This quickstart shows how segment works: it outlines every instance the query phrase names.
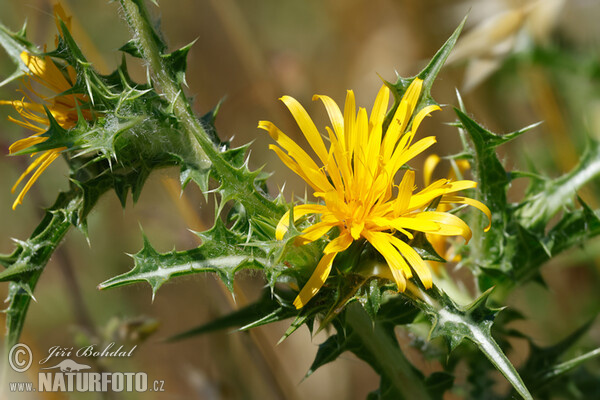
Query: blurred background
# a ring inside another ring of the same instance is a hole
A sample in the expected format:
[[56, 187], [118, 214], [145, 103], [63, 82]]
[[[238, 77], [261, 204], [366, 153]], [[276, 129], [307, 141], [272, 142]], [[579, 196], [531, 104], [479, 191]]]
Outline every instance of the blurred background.
[[[436, 135], [439, 143], [432, 149], [441, 156], [461, 150], [456, 129], [446, 124], [454, 121], [455, 89], [459, 89], [468, 112], [492, 131], [505, 134], [541, 120], [545, 123], [500, 150], [509, 168], [532, 170], [555, 177], [571, 169], [584, 151], [589, 136], [600, 140], [600, 5], [597, 0], [545, 0], [541, 1], [343, 0], [167, 0], [152, 9], [172, 50], [197, 40], [190, 53], [187, 80], [197, 113], [204, 114], [225, 97], [216, 122], [222, 139], [232, 138], [234, 146], [253, 141], [250, 164], [274, 172], [269, 190], [276, 194], [285, 183], [286, 199], [305, 194], [305, 183], [293, 175], [268, 148], [271, 139], [256, 127], [258, 120], [268, 119], [303, 145], [299, 130], [278, 98], [287, 93], [302, 102], [320, 128], [328, 123], [322, 104], [310, 101], [313, 94], [326, 94], [342, 104], [347, 89], [354, 89], [359, 105], [370, 108], [383, 79], [416, 75], [468, 13], [467, 26], [455, 50], [433, 88], [434, 99], [448, 106], [421, 125], [420, 136]], [[189, 249], [199, 243], [193, 232], [209, 228], [215, 218], [210, 195], [207, 202], [192, 184], [179, 197], [177, 170], [164, 170], [151, 175], [138, 203], [123, 210], [116, 196], [109, 191], [89, 217], [90, 246], [80, 232], [72, 230], [46, 269], [35, 292], [38, 303], [32, 303], [21, 340], [42, 356], [51, 347], [110, 342], [139, 344], [131, 358], [100, 361], [97, 367], [110, 371], [145, 371], [151, 379], [165, 380], [165, 393], [117, 397], [153, 399], [362, 399], [379, 385], [377, 376], [361, 361], [348, 354], [303, 380], [320, 343], [328, 336], [325, 331], [312, 338], [305, 326], [276, 346], [289, 324], [279, 323], [247, 333], [222, 332], [174, 343], [163, 343], [163, 339], [201, 324], [255, 299], [263, 284], [260, 275], [238, 274], [235, 303], [214, 277], [200, 275], [171, 281], [162, 287], [153, 303], [149, 286], [142, 284], [98, 292], [98, 283], [130, 269], [133, 260], [125, 253], [136, 253], [142, 246], [140, 225], [158, 251]], [[557, 258], [541, 270], [548, 287], [531, 283], [513, 293], [509, 306], [526, 315], [528, 322], [514, 324], [542, 345], [553, 344], [600, 311], [600, 240]], [[37, 224], [44, 208], [52, 204], [58, 190], [68, 188], [66, 164], [56, 161], [42, 176], [15, 212], [10, 188], [29, 162], [25, 156], [0, 158], [0, 252], [7, 253], [14, 247], [11, 238], [26, 239]], [[121, 17], [118, 2], [62, 0], [62, 5], [73, 18], [73, 35], [100, 73], [111, 73], [122, 58], [117, 49], [131, 37]], [[6, 26], [16, 31], [27, 18], [29, 39], [40, 45], [54, 43], [53, 0], [0, 0], [0, 17]], [[15, 112], [9, 107], [1, 107], [0, 151], [6, 155], [10, 144], [27, 133], [6, 119]], [[425, 359], [409, 346], [414, 337], [401, 330], [397, 332], [410, 359], [427, 373], [442, 369], [437, 361]], [[600, 204], [600, 185], [596, 181], [579, 194], [596, 210]], [[17, 82], [0, 88], [0, 99], [20, 99]], [[129, 57], [130, 72], [136, 81], [145, 81], [145, 67]], [[518, 365], [529, 348], [522, 342], [508, 355]], [[7, 57], [0, 57], [0, 81], [15, 68]], [[596, 323], [581, 344], [600, 342], [600, 325]], [[37, 394], [29, 398], [98, 398], [84, 395]], [[511, 190], [515, 200], [521, 196], [527, 182], [516, 182]], [[465, 385], [465, 377], [457, 376], [457, 383]], [[447, 164], [436, 171], [445, 176]], [[458, 392], [448, 398], [461, 398]]]

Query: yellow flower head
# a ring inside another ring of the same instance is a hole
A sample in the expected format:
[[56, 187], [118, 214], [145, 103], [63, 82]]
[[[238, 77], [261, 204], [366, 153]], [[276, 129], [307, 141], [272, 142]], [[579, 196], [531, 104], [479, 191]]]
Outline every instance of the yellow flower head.
[[[45, 105], [53, 117], [62, 128], [67, 129], [74, 127], [78, 120], [77, 105], [87, 102], [87, 96], [79, 94], [75, 95], [68, 95], [62, 94], [71, 89], [76, 79], [76, 71], [69, 65], [62, 71], [49, 56], [39, 57], [24, 51], [21, 55], [21, 59], [30, 71], [22, 83], [27, 91], [21, 89], [25, 96], [20, 100], [9, 101], [0, 99], [0, 105], [12, 105], [20, 115], [22, 119], [8, 118], [13, 122], [34, 132], [31, 136], [18, 140], [9, 147], [9, 153], [13, 154], [45, 141], [47, 137], [41, 136], [50, 127], [50, 122], [44, 108]], [[19, 185], [29, 174], [33, 173], [17, 197], [11, 208], [15, 209], [21, 203], [25, 195], [41, 174], [66, 148], [62, 147], [40, 152], [34, 161], [19, 178], [11, 190], [13, 194]], [[63, 10], [58, 4], [55, 8], [55, 18], [58, 24], [59, 17], [68, 23], [69, 19], [65, 17]], [[45, 88], [49, 95], [42, 94], [33, 89], [31, 82], [36, 82]], [[90, 112], [84, 109], [83, 114], [87, 119], [91, 118]]]
[[[301, 243], [308, 243], [318, 239], [336, 226], [341, 233], [325, 247], [322, 257], [311, 277], [294, 301], [295, 308], [301, 308], [318, 292], [329, 275], [336, 255], [345, 250], [356, 240], [364, 238], [386, 259], [399, 291], [404, 291], [407, 279], [416, 273], [427, 289], [432, 286], [432, 275], [417, 251], [395, 234], [399, 231], [409, 239], [413, 238], [412, 230], [443, 236], [461, 235], [468, 241], [472, 235], [469, 227], [459, 218], [450, 213], [422, 210], [435, 199], [441, 196], [441, 203], [461, 203], [475, 206], [490, 216], [490, 211], [485, 205], [475, 200], [455, 195], [458, 191], [476, 187], [476, 182], [465, 180], [453, 182], [443, 179], [434, 182], [421, 191], [414, 193], [415, 172], [407, 169], [399, 185], [395, 185], [395, 176], [406, 163], [436, 142], [435, 137], [427, 137], [413, 143], [414, 136], [423, 119], [439, 107], [435, 105], [426, 106], [413, 116], [420, 97], [423, 81], [415, 78], [404, 95], [387, 129], [383, 133], [383, 125], [389, 102], [390, 91], [384, 84], [377, 96], [369, 118], [365, 109], [361, 108], [356, 112], [354, 92], [348, 90], [343, 114], [331, 97], [317, 95], [312, 98], [323, 101], [333, 128], [326, 127], [330, 143], [328, 150], [319, 132], [306, 111], [295, 99], [285, 95], [281, 99], [288, 108], [323, 166], [319, 166], [310, 156], [271, 122], [261, 120], [258, 127], [266, 130], [281, 147], [270, 145], [282, 161], [313, 188], [315, 196], [322, 199], [322, 204], [304, 204], [293, 207], [294, 221], [308, 214], [320, 215], [319, 222], [303, 230], [299, 238]], [[289, 211], [280, 219], [276, 232], [277, 239], [281, 241], [289, 226]]]

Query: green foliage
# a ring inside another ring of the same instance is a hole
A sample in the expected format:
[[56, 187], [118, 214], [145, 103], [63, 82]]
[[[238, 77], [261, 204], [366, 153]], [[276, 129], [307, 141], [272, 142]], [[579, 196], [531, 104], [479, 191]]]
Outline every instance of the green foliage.
[[36, 47], [26, 39], [26, 24], [17, 32], [12, 32], [2, 24], [0, 24], [0, 40], [5, 51], [17, 66], [16, 72], [14, 72], [0, 83], [0, 87], [24, 76], [29, 71], [27, 67], [20, 57], [21, 53], [25, 51], [30, 51], [34, 52], [37, 51]]
[[[217, 330], [235, 327], [244, 330], [294, 317], [281, 341], [305, 324], [311, 332], [316, 321], [320, 329], [331, 325], [336, 332], [320, 345], [307, 376], [348, 350], [369, 364], [381, 377], [380, 387], [371, 393], [369, 399], [441, 399], [454, 385], [455, 360], [463, 356], [471, 370], [469, 381], [472, 398], [493, 398], [482, 391], [489, 387], [494, 368], [502, 373], [522, 398], [546, 398], [569, 372], [580, 373], [574, 388], [583, 393], [595, 393], [589, 387], [590, 377], [575, 368], [600, 353], [597, 349], [564, 362], [565, 353], [586, 332], [587, 324], [557, 345], [544, 350], [529, 340], [532, 352], [518, 373], [506, 356], [512, 336], [526, 337], [505, 326], [519, 316], [506, 311], [504, 318], [491, 304], [502, 304], [512, 289], [538, 277], [540, 268], [549, 259], [600, 234], [600, 215], [580, 199], [578, 208], [572, 202], [579, 188], [600, 175], [600, 143], [590, 140], [579, 165], [565, 175], [552, 180], [536, 172], [508, 171], [496, 152], [498, 147], [518, 138], [536, 125], [502, 136], [489, 131], [469, 117], [459, 97], [461, 108], [455, 110], [464, 149], [452, 158], [469, 160], [478, 189], [472, 193], [492, 210], [492, 228], [485, 234], [481, 228], [487, 224], [480, 213], [467, 216], [476, 232], [470, 244], [462, 247], [462, 261], [476, 276], [475, 298], [470, 305], [460, 305], [454, 293], [459, 289], [449, 281], [427, 290], [415, 279], [405, 294], [397, 294], [391, 281], [373, 272], [385, 265], [383, 258], [365, 241], [358, 240], [336, 258], [326, 284], [300, 311], [291, 304], [296, 290], [308, 280], [322, 256], [323, 248], [338, 232], [304, 246], [294, 244], [299, 229], [315, 221], [306, 217], [291, 225], [284, 241], [275, 241], [275, 227], [289, 205], [281, 198], [271, 199], [265, 191], [267, 174], [249, 169], [246, 157], [248, 144], [235, 149], [219, 137], [215, 124], [219, 105], [199, 119], [184, 91], [187, 55], [193, 43], [170, 53], [160, 32], [152, 22], [142, 0], [121, 0], [123, 14], [134, 36], [119, 50], [142, 59], [149, 68], [150, 83], [132, 82], [125, 61], [111, 74], [101, 75], [89, 64], [62, 20], [57, 48], [47, 54], [63, 72], [72, 67], [78, 75], [69, 92], [87, 100], [78, 105], [76, 126], [64, 129], [46, 108], [49, 125], [44, 141], [21, 151], [21, 155], [61, 148], [69, 167], [70, 191], [61, 193], [28, 240], [18, 241], [13, 254], [0, 256], [0, 281], [9, 281], [6, 346], [17, 343], [34, 289], [51, 255], [72, 225], [87, 235], [87, 216], [103, 193], [113, 190], [125, 208], [129, 191], [136, 202], [150, 173], [161, 167], [178, 167], [182, 188], [193, 182], [206, 194], [211, 187], [216, 194], [215, 221], [212, 229], [198, 234], [203, 244], [188, 250], [159, 253], [144, 235], [144, 247], [133, 256], [133, 269], [99, 284], [100, 290], [142, 282], [150, 283], [153, 299], [161, 285], [178, 276], [210, 272], [218, 275], [232, 293], [236, 273], [243, 269], [263, 270], [268, 285], [258, 302], [170, 338], [178, 340]], [[440, 358], [446, 370], [425, 376], [405, 357], [394, 332], [399, 325], [409, 328], [425, 354]], [[462, 31], [464, 20], [418, 76], [425, 83], [416, 110], [435, 103], [430, 88]], [[0, 25], [0, 42], [18, 67], [4, 83], [30, 72], [20, 59], [22, 51], [42, 55], [25, 37], [25, 28], [15, 34]], [[409, 242], [425, 260], [444, 261], [422, 233]], [[387, 82], [396, 100], [386, 119], [387, 127], [406, 89], [415, 78], [398, 78], [396, 83]], [[523, 198], [511, 204], [506, 193], [516, 178], [530, 178], [530, 185]], [[418, 327], [430, 320], [429, 336], [421, 333]], [[433, 339], [443, 337], [449, 346], [446, 352]], [[428, 206], [435, 210], [439, 199]], [[466, 339], [476, 347], [462, 344]]]
[[[600, 148], [596, 142], [590, 141], [590, 146], [578, 165], [570, 172], [559, 178], [552, 179], [514, 172], [507, 172], [498, 159], [495, 148], [521, 135], [532, 127], [502, 136], [493, 133], [482, 127], [460, 110], [454, 109], [460, 122], [459, 127], [465, 131], [471, 140], [472, 146], [468, 145], [461, 157], [467, 156], [474, 164], [473, 173], [478, 182], [481, 199], [492, 211], [492, 225], [490, 231], [483, 235], [477, 235], [472, 243], [468, 261], [478, 275], [483, 290], [500, 284], [500, 293], [507, 293], [508, 288], [539, 277], [539, 268], [550, 258], [599, 234], [600, 222], [598, 215], [580, 200], [582, 210], [574, 209], [571, 204], [577, 190], [600, 175]], [[532, 183], [524, 199], [516, 204], [508, 204], [506, 194], [512, 180], [524, 176], [531, 177]], [[550, 221], [559, 211], [563, 211], [562, 217], [556, 225], [548, 227]]]
[[161, 254], [156, 251], [144, 235], [144, 248], [132, 256], [136, 265], [131, 271], [108, 280], [99, 285], [99, 289], [105, 289], [125, 285], [139, 281], [146, 281], [152, 286], [153, 298], [156, 292], [163, 283], [176, 276], [194, 273], [207, 272], [213, 272], [219, 275], [229, 290], [233, 292], [233, 280], [235, 272], [243, 268], [263, 268], [265, 261], [265, 254], [260, 250], [244, 243], [244, 238], [229, 231], [218, 219], [215, 226], [210, 230], [199, 235], [203, 241], [201, 246], [191, 250], [179, 252], [175, 251]]

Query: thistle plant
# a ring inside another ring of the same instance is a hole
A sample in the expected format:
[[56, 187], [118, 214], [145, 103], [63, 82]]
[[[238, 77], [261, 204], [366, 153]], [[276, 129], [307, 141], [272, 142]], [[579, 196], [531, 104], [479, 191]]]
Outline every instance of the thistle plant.
[[[524, 364], [517, 369], [506, 355], [511, 337], [519, 335], [505, 325], [519, 317], [501, 309], [512, 290], [539, 277], [541, 266], [551, 258], [600, 234], [600, 214], [577, 196], [577, 190], [600, 175], [600, 144], [592, 138], [577, 167], [555, 180], [535, 173], [507, 170], [495, 150], [532, 129], [536, 124], [509, 134], [494, 134], [472, 119], [458, 95], [454, 125], [463, 150], [442, 157], [452, 170], [446, 179], [432, 180], [433, 171], [442, 159], [430, 152], [436, 137], [420, 137], [418, 130], [429, 114], [441, 108], [431, 95], [433, 83], [460, 36], [464, 20], [417, 76], [383, 82], [370, 113], [357, 105], [353, 90], [348, 90], [343, 108], [326, 95], [315, 95], [327, 112], [331, 126], [318, 127], [301, 104], [289, 95], [281, 97], [311, 148], [305, 149], [267, 120], [257, 123], [277, 143], [269, 145], [283, 163], [313, 190], [313, 199], [297, 199], [267, 192], [268, 173], [249, 169], [248, 144], [234, 149], [215, 128], [218, 106], [201, 116], [196, 116], [186, 90], [187, 56], [192, 44], [170, 52], [143, 0], [120, 0], [121, 12], [133, 36], [119, 50], [141, 60], [149, 73], [147, 83], [131, 80], [125, 58], [112, 74], [99, 74], [84, 55], [70, 31], [68, 18], [59, 6], [55, 8], [57, 31], [55, 50], [37, 47], [27, 39], [24, 28], [16, 33], [0, 25], [0, 42], [18, 68], [3, 84], [21, 79], [20, 98], [2, 100], [0, 104], [12, 106], [17, 116], [9, 119], [33, 133], [10, 146], [10, 155], [36, 155], [12, 190], [27, 179], [12, 208], [27, 200], [26, 193], [52, 162], [61, 156], [69, 166], [69, 190], [59, 194], [29, 238], [18, 241], [12, 254], [0, 256], [0, 280], [8, 283], [5, 348], [18, 343], [35, 289], [49, 260], [71, 226], [87, 237], [87, 217], [105, 192], [114, 191], [125, 208], [129, 191], [136, 202], [150, 173], [161, 168], [178, 168], [182, 188], [196, 184], [204, 194], [214, 193], [215, 213], [212, 229], [197, 234], [203, 243], [189, 250], [159, 253], [146, 237], [131, 269], [97, 285], [102, 290], [143, 282], [150, 284], [153, 299], [162, 285], [182, 275], [215, 273], [232, 293], [238, 270], [260, 270], [266, 284], [258, 302], [171, 338], [175, 341], [226, 327], [247, 330], [278, 321], [292, 319], [282, 341], [302, 326], [331, 332], [320, 346], [306, 376], [348, 351], [369, 364], [382, 379], [369, 398], [436, 399], [453, 390], [456, 366], [463, 359], [471, 370], [469, 398], [547, 398], [580, 364], [598, 355], [598, 349], [569, 360], [562, 356], [587, 329], [579, 328], [559, 346], [551, 349], [533, 348]], [[405, 356], [394, 331], [399, 325], [424, 343], [424, 353], [437, 354], [445, 370], [425, 375]], [[473, 291], [467, 291], [443, 265], [447, 259], [468, 269], [475, 282]], [[480, 391], [497, 369], [511, 385], [504, 394]], [[506, 194], [515, 178], [528, 178], [531, 184], [523, 196], [513, 203]], [[573, 380], [567, 389], [592, 397], [594, 388]], [[414, 161], [418, 155], [430, 155], [423, 165]], [[423, 174], [425, 187], [417, 188], [418, 174]], [[464, 340], [474, 345], [457, 348]], [[425, 321], [430, 329], [418, 329]]]

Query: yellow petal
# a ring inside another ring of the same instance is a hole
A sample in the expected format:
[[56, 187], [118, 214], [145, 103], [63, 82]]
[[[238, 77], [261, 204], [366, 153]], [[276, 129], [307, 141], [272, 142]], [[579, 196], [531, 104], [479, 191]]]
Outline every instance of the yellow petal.
[[301, 245], [309, 243], [314, 241], [320, 238], [332, 229], [337, 223], [337, 221], [332, 223], [328, 222], [321, 222], [314, 224], [302, 231], [302, 233], [297, 239], [296, 244]]
[[360, 222], [353, 222], [350, 230], [350, 233], [353, 239], [355, 240], [359, 239], [360, 236], [363, 231], [364, 227], [364, 221], [360, 221]]
[[390, 243], [390, 238], [392, 235], [388, 233], [378, 232], [365, 232], [365, 237], [384, 258], [388, 264], [398, 286], [399, 291], [404, 290], [405, 284], [405, 280], [401, 279], [396, 279], [397, 274], [400, 270], [407, 279], [413, 276], [409, 266], [401, 255], [394, 246]]
[[330, 273], [333, 261], [337, 253], [333, 253], [325, 254], [321, 259], [315, 270], [308, 281], [297, 296], [293, 303], [297, 310], [305, 306], [318, 292], [323, 285]]
[[467, 189], [475, 188], [478, 184], [474, 181], [466, 180], [457, 181], [448, 183], [449, 182], [443, 179], [435, 182], [411, 197], [411, 200], [408, 209], [411, 210], [420, 208], [428, 204], [437, 197]]
[[417, 142], [411, 146], [407, 149], [402, 149], [399, 147], [395, 150], [386, 168], [391, 175], [395, 175], [396, 173], [404, 164], [424, 151], [435, 143], [436, 143], [436, 138], [432, 136], [421, 139]]
[[425, 218], [421, 218], [417, 217], [401, 217], [390, 219], [381, 217], [372, 219], [373, 223], [381, 227], [388, 227], [399, 230], [404, 229], [415, 230], [423, 232], [431, 232], [435, 233], [441, 229], [440, 225], [434, 221]]
[[267, 131], [271, 137], [273, 139], [284, 149], [287, 151], [290, 156], [300, 163], [307, 167], [317, 170], [320, 168], [317, 165], [307, 153], [295, 142], [272, 123], [268, 121], [259, 121], [258, 128]]
[[423, 82], [420, 78], [415, 78], [406, 91], [402, 99], [397, 111], [393, 117], [398, 120], [400, 124], [400, 132], [403, 132], [407, 125], [420, 97]]
[[20, 56], [22, 60], [31, 72], [36, 80], [40, 83], [59, 94], [68, 90], [72, 87], [71, 86], [62, 73], [54, 63], [51, 58], [47, 56], [43, 58], [32, 55], [25, 51], [23, 51]]
[[323, 103], [326, 109], [332, 124], [332, 126], [343, 149], [346, 145], [344, 129], [344, 117], [341, 112], [334, 100], [327, 96], [323, 95], [314, 95], [312, 100], [321, 100]]
[[284, 153], [281, 149], [274, 145], [269, 145], [269, 149], [273, 150], [284, 164], [298, 175], [315, 190], [328, 190], [331, 186], [327, 180], [327, 177], [323, 174], [321, 170], [316, 170], [305, 166], [303, 169], [300, 164]]
[[[312, 185], [315, 190], [321, 190], [325, 191], [333, 189], [326, 176], [321, 171], [317, 165], [307, 153], [303, 150], [290, 138], [269, 121], [260, 121], [258, 127], [259, 128], [267, 131], [272, 138], [284, 149], [288, 152], [289, 156], [293, 157], [299, 167], [293, 170], [302, 177], [309, 177]], [[289, 158], [280, 156], [283, 154], [279, 152], [272, 147], [269, 147], [275, 151], [285, 164], [289, 166]], [[298, 168], [301, 169], [302, 173], [298, 173]]]
[[[22, 201], [25, 195], [41, 174], [60, 154], [61, 151], [67, 148], [60, 148], [58, 149], [48, 151], [37, 159], [32, 165], [37, 165], [39, 159], [43, 157], [43, 160], [35, 172], [28, 181], [17, 197], [17, 198], [13, 204], [12, 209], [14, 210], [18, 204], [22, 204]], [[28, 168], [24, 174], [18, 180], [17, 185], [24, 177], [24, 176], [30, 172], [31, 168]]]
[[431, 178], [433, 174], [433, 172], [440, 161], [441, 160], [439, 156], [435, 154], [430, 154], [432, 155], [429, 155], [424, 163], [423, 173], [424, 177], [424, 185], [428, 187], [431, 182]]
[[404, 175], [398, 189], [398, 196], [394, 204], [394, 211], [398, 214], [405, 210], [409, 205], [414, 185], [415, 177], [415, 173], [411, 170], [407, 170]]
[[30, 147], [36, 144], [42, 143], [48, 139], [48, 137], [34, 136], [29, 137], [18, 140], [12, 144], [9, 148], [9, 154], [13, 154], [22, 150]]
[[420, 212], [422, 213], [415, 214], [415, 219], [422, 219], [437, 222], [440, 226], [440, 230], [433, 232], [428, 232], [433, 234], [445, 236], [461, 236], [468, 242], [470, 239], [472, 234], [470, 229], [464, 221], [455, 215], [449, 213], [432, 211]]
[[[312, 204], [305, 204], [293, 207], [294, 223], [300, 218], [308, 214], [319, 214], [329, 211], [326, 207], [322, 205]], [[290, 211], [287, 211], [282, 217], [279, 222], [276, 228], [276, 240], [282, 240], [289, 227]]]
[[427, 116], [429, 116], [430, 113], [434, 111], [441, 110], [441, 108], [437, 105], [429, 105], [420, 110], [414, 118], [412, 123], [411, 132], [416, 132], [418, 129], [423, 119]]
[[344, 127], [346, 142], [346, 149], [348, 152], [348, 158], [352, 157], [354, 150], [355, 145], [354, 144], [355, 140], [354, 136], [355, 128], [356, 110], [355, 99], [354, 94], [352, 90], [348, 90], [345, 102], [344, 113]]
[[343, 164], [345, 160], [343, 154], [342, 149], [340, 149], [338, 140], [334, 132], [328, 127], [325, 127], [329, 135], [331, 144], [327, 162], [325, 165], [325, 168], [334, 186], [339, 193], [343, 195], [344, 190], [344, 186], [341, 180], [340, 170], [336, 162], [336, 159], [341, 159]]
[[388, 87], [384, 84], [380, 89], [376, 97], [371, 113], [369, 123], [371, 127], [374, 127], [382, 124], [388, 107], [389, 101], [390, 91]]
[[411, 246], [399, 239], [393, 236], [390, 236], [390, 241], [400, 252], [406, 259], [414, 270], [427, 290], [432, 287], [432, 277], [431, 272], [423, 260], [415, 250]]
[[368, 181], [372, 177], [368, 176], [366, 160], [368, 156], [367, 152], [368, 138], [368, 123], [366, 110], [363, 108], [359, 108], [358, 114], [355, 127], [355, 136], [354, 143], [355, 147], [354, 152], [353, 167], [356, 186], [354, 189], [355, 194], [362, 198], [365, 194]]
[[477, 200], [466, 197], [460, 196], [444, 196], [440, 203], [457, 204], [466, 204], [475, 207], [481, 211], [487, 216], [488, 220], [488, 224], [484, 231], [488, 231], [490, 229], [491, 225], [492, 218], [490, 209], [484, 204]]
[[280, 100], [286, 105], [293, 116], [312, 149], [313, 149], [323, 164], [326, 164], [327, 160], [327, 151], [321, 136], [314, 123], [306, 111], [297, 100], [289, 96], [283, 96]]
[[353, 241], [349, 234], [342, 234], [327, 245], [324, 254], [309, 280], [300, 292], [294, 301], [294, 306], [299, 309], [305, 306], [316, 293], [320, 290], [330, 273], [332, 264], [334, 259], [338, 253], [347, 249]]
[[347, 232], [343, 232], [339, 237], [333, 240], [326, 246], [324, 250], [324, 254], [337, 253], [341, 252], [347, 249], [353, 241], [351, 236]]

